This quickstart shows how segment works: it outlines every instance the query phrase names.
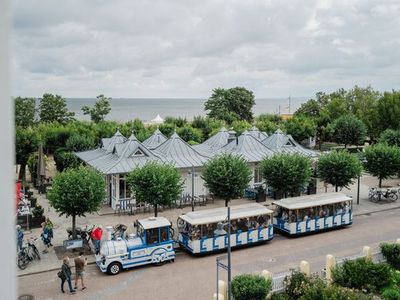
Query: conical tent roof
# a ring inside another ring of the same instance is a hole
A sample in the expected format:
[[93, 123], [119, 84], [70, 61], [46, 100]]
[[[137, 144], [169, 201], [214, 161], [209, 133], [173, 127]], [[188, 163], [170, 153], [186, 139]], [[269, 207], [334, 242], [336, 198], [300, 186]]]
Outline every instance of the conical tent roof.
[[319, 156], [318, 152], [308, 149], [304, 147], [295, 141], [291, 135], [283, 133], [280, 129], [277, 129], [275, 133], [271, 135], [262, 141], [263, 144], [272, 150], [287, 153], [296, 153], [311, 157], [315, 157]]
[[147, 147], [147, 148], [152, 150], [156, 148], [161, 144], [167, 140], [167, 139], [158, 128], [157, 128], [155, 132], [147, 139], [145, 141], [144, 140], [142, 144]]
[[224, 127], [223, 127], [214, 135], [210, 137], [205, 141], [201, 144], [197, 145], [195, 145], [192, 147], [201, 153], [208, 156], [213, 154], [219, 150], [224, 146], [228, 144], [228, 140], [229, 134], [228, 130]]
[[222, 148], [218, 153], [230, 153], [236, 155], [242, 156], [246, 161], [251, 162], [258, 162], [262, 161], [266, 157], [270, 157], [275, 153], [264, 145], [257, 139], [251, 135], [250, 135], [248, 131], [244, 131], [238, 138], [237, 140], [231, 142]]
[[268, 135], [266, 132], [264, 132], [260, 131], [256, 126], [254, 126], [248, 131], [249, 133], [249, 134], [260, 141], [262, 141], [269, 136]]
[[154, 152], [160, 156], [165, 157], [168, 162], [173, 163], [176, 167], [181, 168], [185, 168], [203, 166], [209, 157], [201, 154], [180, 138], [175, 131], [174, 134], [167, 140], [156, 148]]
[[152, 123], [156, 123], [159, 124], [164, 122], [164, 120], [158, 113], [157, 116], [153, 119], [151, 121]]
[[120, 132], [118, 128], [116, 132], [111, 138], [103, 138], [101, 141], [102, 146], [101, 148], [105, 150], [107, 153], [111, 153], [113, 150], [115, 145], [126, 141], [126, 139]]

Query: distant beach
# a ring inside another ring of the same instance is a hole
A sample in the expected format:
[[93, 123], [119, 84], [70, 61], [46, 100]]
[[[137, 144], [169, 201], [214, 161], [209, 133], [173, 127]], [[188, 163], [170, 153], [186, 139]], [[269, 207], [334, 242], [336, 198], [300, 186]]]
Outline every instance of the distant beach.
[[[194, 116], [201, 115], [205, 116], [204, 105], [205, 99], [195, 98], [112, 98], [111, 103], [112, 109], [106, 119], [118, 121], [129, 121], [138, 118], [146, 122], [150, 121], [158, 114], [165, 119], [166, 116], [179, 117], [185, 117], [189, 120], [192, 120]], [[289, 102], [288, 98], [257, 98], [253, 111], [256, 116], [265, 113], [280, 113], [285, 114], [290, 112], [288, 108]], [[76, 118], [80, 120], [89, 120], [88, 116], [83, 115], [81, 108], [84, 105], [94, 105], [96, 98], [66, 98], [68, 109], [76, 113]], [[291, 114], [303, 103], [309, 99], [309, 97], [292, 97], [290, 103]]]

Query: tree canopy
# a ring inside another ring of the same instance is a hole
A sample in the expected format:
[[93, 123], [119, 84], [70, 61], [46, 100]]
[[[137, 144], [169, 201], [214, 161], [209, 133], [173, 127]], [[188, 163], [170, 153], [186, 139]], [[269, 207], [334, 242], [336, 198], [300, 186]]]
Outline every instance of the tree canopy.
[[58, 212], [60, 216], [64, 215], [67, 217], [72, 216], [72, 226], [75, 237], [76, 216], [85, 216], [86, 213], [92, 213], [97, 211], [100, 207], [106, 195], [105, 192], [105, 181], [102, 175], [97, 171], [91, 168], [81, 166], [81, 167], [74, 169], [69, 169], [56, 175], [53, 181], [52, 187], [47, 196], [51, 205]]
[[400, 91], [394, 91], [390, 92], [384, 92], [383, 96], [379, 100], [377, 104], [377, 120], [374, 126], [378, 127], [382, 131], [389, 129], [400, 129]]
[[400, 148], [394, 146], [390, 146], [383, 144], [379, 144], [370, 146], [365, 149], [365, 157], [364, 168], [371, 174], [379, 179], [379, 187], [383, 186], [382, 185], [382, 180], [394, 175], [400, 172]]
[[107, 114], [111, 111], [111, 107], [110, 102], [111, 98], [106, 97], [102, 94], [96, 97], [97, 99], [93, 107], [86, 106], [86, 105], [81, 108], [84, 114], [85, 115], [89, 115], [92, 121], [96, 123], [98, 123], [104, 120]]
[[400, 147], [400, 130], [397, 130], [387, 129], [380, 135], [379, 140], [378, 138], [379, 143], [384, 143], [390, 146], [395, 146]]
[[264, 179], [265, 179], [268, 186], [272, 187], [275, 192], [284, 195], [288, 193], [294, 195], [300, 193], [304, 186], [310, 181], [312, 172], [310, 159], [298, 154], [276, 154], [270, 158], [266, 158], [261, 162], [260, 169]]
[[73, 119], [75, 113], [68, 110], [65, 99], [59, 95], [55, 95], [47, 93], [40, 99], [39, 111], [40, 121], [43, 122], [56, 122], [65, 123]]
[[35, 122], [36, 106], [36, 99], [34, 98], [26, 98], [18, 97], [14, 99], [15, 103], [15, 125], [18, 126], [25, 127], [33, 126]]
[[345, 148], [349, 145], [360, 145], [364, 144], [364, 141], [366, 133], [366, 127], [363, 122], [358, 119], [354, 116], [350, 115], [344, 115], [339, 118], [334, 122], [332, 126], [333, 132], [333, 138], [337, 143], [344, 144]]
[[167, 164], [161, 164], [154, 162], [148, 162], [142, 167], [134, 169], [127, 177], [126, 180], [135, 195], [137, 202], [145, 202], [155, 207], [155, 215], [157, 217], [158, 205], [168, 206], [174, 203], [181, 195], [183, 188], [183, 183], [179, 171], [174, 166]]
[[337, 191], [339, 187], [348, 187], [352, 183], [354, 178], [356, 178], [361, 175], [362, 169], [362, 164], [356, 155], [348, 153], [347, 151], [333, 151], [326, 154], [322, 154], [318, 160], [317, 166], [318, 176], [320, 178], [325, 182], [334, 185]]
[[241, 157], [230, 154], [223, 154], [215, 157], [207, 162], [203, 167], [202, 178], [205, 182], [205, 185], [214, 196], [225, 200], [225, 205], [228, 206], [228, 202], [233, 199], [243, 196], [244, 190], [249, 184], [252, 177], [252, 173], [246, 161]]
[[208, 117], [224, 120], [229, 123], [231, 123], [235, 120], [240, 120], [253, 121], [253, 116], [252, 109], [255, 103], [254, 94], [250, 91], [242, 87], [236, 87], [228, 89], [218, 88], [214, 89], [212, 94], [210, 98], [205, 102], [205, 110], [208, 111]]
[[315, 122], [310, 118], [303, 116], [296, 116], [286, 121], [285, 125], [285, 131], [293, 137], [296, 141], [300, 142], [316, 135], [317, 130]]
[[29, 128], [24, 128], [17, 126], [15, 133], [15, 143], [16, 163], [20, 165], [20, 169], [18, 178], [24, 181], [25, 179], [26, 166], [30, 155], [38, 150], [39, 140], [38, 135], [32, 128], [28, 127]]

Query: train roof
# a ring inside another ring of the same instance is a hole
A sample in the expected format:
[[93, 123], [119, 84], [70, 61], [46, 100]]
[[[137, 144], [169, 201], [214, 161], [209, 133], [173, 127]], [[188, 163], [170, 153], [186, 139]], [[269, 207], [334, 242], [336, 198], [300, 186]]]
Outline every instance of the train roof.
[[334, 203], [342, 202], [347, 201], [352, 201], [352, 197], [346, 195], [342, 193], [333, 192], [335, 193], [327, 193], [314, 195], [310, 195], [290, 198], [286, 198], [278, 201], [274, 201], [273, 204], [292, 210], [293, 209], [298, 209], [317, 206], [326, 205]]
[[[179, 217], [190, 224], [195, 225], [214, 223], [226, 220], [227, 218], [227, 207], [220, 207], [222, 208], [207, 209], [194, 212], [189, 212]], [[273, 211], [260, 204], [256, 203], [250, 203], [246, 204], [231, 206], [231, 220], [235, 219], [248, 217], [261, 215], [264, 214], [269, 214], [273, 213]]]
[[166, 218], [162, 217], [148, 217], [150, 218], [142, 219], [138, 220], [138, 221], [142, 226], [145, 229], [159, 228], [162, 227], [171, 226], [171, 224]]

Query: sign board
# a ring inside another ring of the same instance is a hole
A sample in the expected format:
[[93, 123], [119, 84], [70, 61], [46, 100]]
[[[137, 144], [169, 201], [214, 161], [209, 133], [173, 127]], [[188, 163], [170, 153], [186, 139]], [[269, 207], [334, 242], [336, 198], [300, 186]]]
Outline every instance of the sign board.
[[64, 240], [63, 244], [66, 250], [70, 249], [81, 248], [83, 247], [83, 240], [81, 239], [76, 239], [74, 240]]

